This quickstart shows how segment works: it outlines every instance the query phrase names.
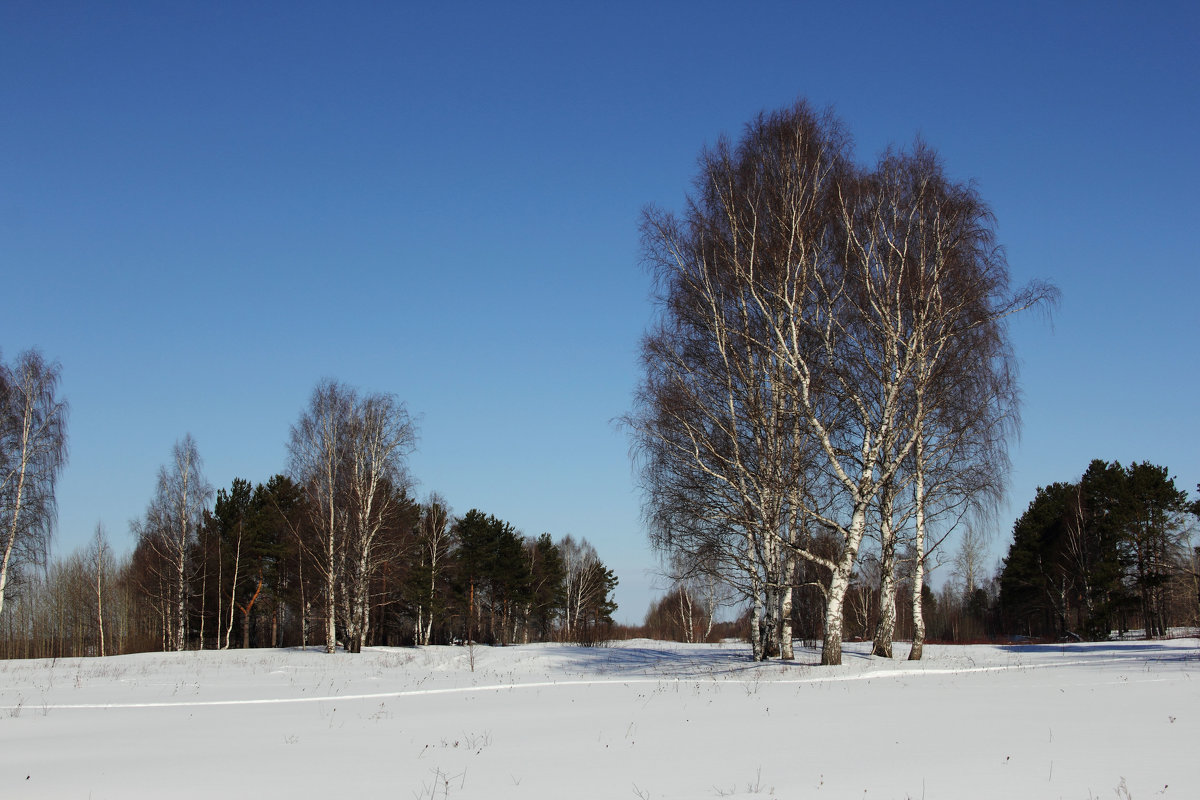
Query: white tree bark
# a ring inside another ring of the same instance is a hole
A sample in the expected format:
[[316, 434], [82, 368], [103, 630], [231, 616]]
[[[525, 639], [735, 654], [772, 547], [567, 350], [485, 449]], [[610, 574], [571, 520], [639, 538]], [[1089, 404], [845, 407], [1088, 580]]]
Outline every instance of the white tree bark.
[[106, 566], [107, 544], [102, 525], [98, 524], [95, 531], [94, 552], [94, 586], [96, 602], [96, 615], [98, 634], [99, 656], [103, 657], [107, 654], [105, 644], [106, 640], [104, 622], [104, 606], [103, 602], [106, 577]]
[[893, 657], [893, 641], [896, 619], [896, 532], [894, 524], [894, 503], [896, 495], [896, 487], [894, 482], [889, 482], [880, 492], [880, 565], [879, 600], [879, 616], [873, 639], [872, 655], [888, 658]]
[[925, 472], [923, 439], [919, 436], [915, 448], [915, 482], [914, 486], [915, 504], [915, 530], [912, 610], [914, 631], [909, 660], [920, 660], [923, 655], [923, 647], [925, 639], [925, 624], [923, 612], [923, 598], [925, 567], [925, 545], [926, 541], [925, 520]]
[[291, 473], [308, 492], [320, 541], [320, 559], [324, 587], [326, 652], [335, 652], [338, 610], [340, 605], [348, 650], [360, 651], [370, 630], [370, 583], [381, 559], [377, 551], [378, 539], [396, 511], [408, 483], [404, 460], [415, 446], [416, 432], [404, 406], [391, 395], [377, 394], [360, 398], [356, 392], [333, 381], [323, 381], [315, 389], [308, 407], [292, 430], [289, 448]]
[[242, 540], [241, 522], [239, 520], [238, 527], [238, 533], [235, 551], [235, 562], [230, 591], [229, 617], [225, 632], [225, 641], [224, 646], [220, 649], [227, 649], [230, 647], [232, 631], [236, 606], [236, 593], [238, 584], [240, 569], [240, 555]]
[[66, 430], [67, 404], [56, 396], [61, 370], [57, 364], [47, 363], [36, 350], [19, 354], [12, 369], [0, 363], [0, 527], [0, 614], [3, 609], [11, 571], [20, 552], [32, 563], [44, 561], [55, 518], [54, 492], [58, 477], [66, 461]]

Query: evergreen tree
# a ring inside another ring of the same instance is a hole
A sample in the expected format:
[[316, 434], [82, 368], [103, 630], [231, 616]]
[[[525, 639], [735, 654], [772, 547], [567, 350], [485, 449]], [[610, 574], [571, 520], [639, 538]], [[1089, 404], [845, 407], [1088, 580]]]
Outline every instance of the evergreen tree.
[[1179, 572], [1183, 527], [1182, 518], [1187, 509], [1186, 493], [1175, 488], [1166, 468], [1145, 462], [1131, 464], [1126, 471], [1126, 488], [1125, 535], [1119, 539], [1126, 563], [1130, 565], [1127, 582], [1140, 607], [1141, 625], [1148, 637], [1165, 636], [1168, 631], [1167, 609], [1169, 585]]
[[1080, 635], [1092, 639], [1106, 639], [1112, 630], [1126, 631], [1134, 621], [1151, 637], [1167, 633], [1172, 587], [1183, 574], [1182, 517], [1187, 508], [1186, 494], [1176, 489], [1165, 468], [1146, 463], [1123, 466], [1094, 459], [1077, 484], [1057, 483], [1041, 489], [1024, 514], [1015, 523], [1012, 543], [1000, 577], [1001, 605], [1007, 629], [1034, 636]]
[[544, 642], [552, 637], [554, 624], [566, 602], [566, 572], [560, 550], [548, 533], [543, 533], [528, 549], [530, 561], [530, 574], [531, 580], [529, 625]]
[[1041, 636], [1061, 625], [1063, 617], [1058, 599], [1063, 589], [1061, 562], [1066, 517], [1069, 500], [1076, 488], [1071, 484], [1057, 483], [1039, 488], [1034, 499], [1014, 524], [1013, 539], [1001, 573], [1001, 603], [1008, 626], [1011, 630], [1032, 636]]
[[459, 587], [460, 597], [466, 600], [468, 619], [467, 638], [479, 637], [484, 641], [505, 644], [515, 638], [515, 631], [530, 595], [531, 579], [529, 564], [524, 555], [521, 537], [510, 524], [472, 508], [457, 524]]

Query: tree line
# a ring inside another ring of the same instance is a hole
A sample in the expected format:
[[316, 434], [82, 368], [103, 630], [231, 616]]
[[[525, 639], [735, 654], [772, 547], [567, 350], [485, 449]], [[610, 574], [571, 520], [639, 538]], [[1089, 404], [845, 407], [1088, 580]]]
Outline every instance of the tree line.
[[55, 483], [66, 456], [65, 404], [56, 395], [61, 369], [30, 352], [0, 374], [4, 400], [0, 457], [6, 552], [0, 574], [0, 646], [5, 657], [88, 655], [196, 648], [318, 646], [355, 652], [372, 645], [475, 643], [503, 644], [555, 639], [593, 644], [609, 634], [616, 605], [611, 596], [618, 580], [585, 539], [524, 536], [510, 524], [473, 508], [459, 518], [436, 492], [421, 502], [414, 498], [406, 460], [416, 445], [416, 428], [404, 404], [388, 393], [365, 394], [333, 380], [320, 381], [290, 434], [287, 470], [255, 485], [241, 477], [213, 493], [195, 440], [188, 434], [174, 445], [169, 461], [160, 468], [147, 510], [130, 524], [135, 543], [131, 554], [117, 557], [101, 524], [89, 544], [61, 558], [48, 558]]
[[[935, 567], [949, 574], [938, 592], [923, 584], [919, 603], [929, 639], [945, 643], [1100, 640], [1131, 635], [1153, 638], [1192, 633], [1200, 626], [1200, 547], [1194, 543], [1200, 500], [1189, 501], [1165, 467], [1146, 462], [1123, 464], [1094, 460], [1079, 480], [1042, 486], [1015, 522], [1004, 559], [990, 565], [986, 539], [977, 526], [965, 525], [951, 547], [948, 539], [934, 554]], [[690, 642], [744, 636], [752, 622], [750, 610], [731, 621], [728, 613], [741, 599], [709, 582], [692, 579], [679, 581], [649, 609], [639, 635]], [[846, 598], [845, 636], [855, 640], [871, 640], [886, 603], [881, 602], [878, 541], [862, 553]], [[912, 611], [915, 586], [912, 551], [901, 553], [895, 584], [895, 636], [906, 640], [916, 633]], [[818, 642], [823, 630], [816, 587], [801, 587], [792, 610], [791, 627], [797, 639]]]
[[875, 654], [890, 656], [899, 612], [896, 602], [901, 569], [911, 573], [912, 658], [920, 658], [924, 639], [924, 571], [938, 540], [955, 527], [994, 508], [1007, 475], [1007, 439], [1019, 422], [1015, 368], [1006, 327], [1011, 314], [1054, 302], [1057, 290], [1041, 282], [1013, 290], [990, 210], [973, 185], [949, 180], [936, 154], [920, 140], [907, 150], [890, 149], [868, 168], [852, 159], [849, 133], [832, 113], [818, 113], [802, 102], [752, 119], [736, 144], [724, 138], [701, 154], [699, 171], [681, 214], [648, 208], [642, 222], [644, 259], [655, 280], [658, 319], [642, 340], [644, 374], [634, 411], [625, 418], [635, 443], [652, 540], [679, 581], [722, 580], [750, 605], [750, 635], [756, 658], [790, 657], [795, 617], [817, 617], [824, 664], [840, 664], [849, 602], [864, 552], [874, 552], [879, 608], [872, 636]]

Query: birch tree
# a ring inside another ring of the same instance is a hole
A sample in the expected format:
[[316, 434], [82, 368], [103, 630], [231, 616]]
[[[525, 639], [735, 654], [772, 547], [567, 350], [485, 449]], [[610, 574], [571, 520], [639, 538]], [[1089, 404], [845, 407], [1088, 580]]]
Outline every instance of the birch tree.
[[796, 393], [797, 370], [820, 358], [821, 309], [813, 290], [817, 276], [836, 257], [836, 183], [847, 165], [847, 139], [837, 120], [801, 105], [753, 120], [736, 147], [724, 139], [701, 156], [701, 168], [683, 218], [651, 208], [643, 219], [644, 254], [657, 282], [661, 320], [642, 343], [646, 378], [638, 397], [639, 410], [628, 419], [639, 452], [653, 542], [659, 547], [691, 559], [703, 555], [751, 604], [755, 658], [767, 657], [780, 650], [784, 603], [790, 603], [792, 561], [808, 532], [808, 506], [800, 499], [811, 471], [813, 410], [829, 406], [823, 373], [807, 369], [807, 394]]
[[337, 591], [340, 562], [343, 556], [344, 536], [348, 520], [343, 500], [345, 476], [344, 451], [354, 400], [354, 391], [332, 380], [324, 380], [318, 384], [298, 422], [292, 427], [289, 448], [289, 469], [292, 477], [304, 490], [315, 540], [308, 547], [321, 574], [323, 588], [325, 647], [327, 653], [335, 653], [337, 638], [336, 619]]
[[890, 658], [895, 616], [896, 537], [907, 520], [914, 522], [916, 653], [923, 634], [920, 601], [926, 554], [925, 532], [933, 508], [982, 508], [1000, 487], [1007, 459], [1003, 436], [1015, 413], [1015, 389], [1003, 339], [995, 322], [1010, 310], [1013, 302], [1001, 295], [1007, 288], [1007, 271], [993, 240], [990, 213], [970, 187], [947, 182], [933, 153], [919, 142], [910, 152], [886, 152], [851, 203], [845, 203], [846, 225], [857, 261], [864, 266], [877, 262], [874, 284], [887, 287], [887, 293], [872, 301], [866, 317], [886, 333], [885, 366], [900, 382], [879, 378], [900, 390], [884, 449], [887, 474], [878, 497], [881, 549], [880, 572], [880, 612], [872, 653]]
[[23, 564], [44, 564], [56, 516], [55, 491], [57, 480], [67, 460], [67, 403], [57, 395], [62, 369], [57, 363], [48, 363], [37, 350], [29, 350], [19, 355], [11, 368], [0, 362], [0, 613], [3, 612], [5, 596], [11, 574]]
[[577, 641], [584, 632], [587, 612], [605, 599], [607, 590], [605, 583], [606, 572], [595, 548], [585, 539], [576, 539], [568, 533], [558, 543], [564, 574], [565, 602], [564, 607], [563, 636], [566, 641]]
[[417, 528], [417, 542], [418, 554], [414, 577], [420, 582], [414, 589], [416, 609], [414, 639], [419, 646], [432, 644], [432, 636], [439, 605], [439, 581], [449, 559], [452, 537], [450, 525], [452, 514], [446, 501], [438, 493], [431, 493], [421, 507]]
[[106, 656], [105, 614], [104, 599], [109, 587], [112, 557], [103, 524], [97, 523], [92, 544], [87, 556], [93, 575], [92, 586], [95, 605], [95, 615], [97, 631], [98, 655], [102, 657]]
[[384, 549], [384, 532], [388, 526], [399, 522], [398, 515], [410, 507], [406, 491], [410, 484], [405, 462], [416, 446], [416, 430], [405, 406], [392, 395], [379, 393], [367, 396], [353, 404], [346, 453], [347, 552], [345, 589], [349, 607], [346, 621], [347, 649], [360, 652], [369, 632], [370, 590], [371, 581], [382, 562], [400, 556], [395, 547], [399, 539], [392, 538], [393, 547]]
[[[899, 529], [892, 521], [902, 484], [911, 486], [913, 500], [901, 516], [914, 522], [914, 643], [909, 658], [920, 658], [924, 630], [921, 603], [926, 557], [965, 516], [985, 517], [1000, 501], [1007, 472], [1007, 441], [1018, 426], [1016, 380], [1005, 320], [1018, 311], [1054, 303], [1057, 289], [1036, 281], [1012, 293], [1004, 253], [996, 244], [993, 216], [972, 185], [948, 181], [935, 154], [919, 140], [908, 152], [886, 152], [868, 178], [869, 190], [859, 193], [845, 219], [855, 261], [865, 266], [877, 261], [877, 267], [861, 271], [886, 292], [867, 292], [870, 312], [860, 316], [884, 332], [884, 365], [899, 382], [881, 376], [883, 385], [898, 387], [900, 403], [894, 409], [885, 461], [878, 466], [885, 479], [880, 497], [882, 518], [886, 524], [884, 555], [895, 554], [885, 541]], [[881, 624], [876, 636], [875, 653], [890, 655], [894, 558], [884, 559]], [[941, 526], [938, 541], [928, 542], [928, 524], [936, 519]]]
[[409, 505], [406, 492], [409, 481], [405, 461], [416, 445], [416, 428], [406, 409], [392, 394], [374, 394], [361, 398], [356, 391], [330, 379], [319, 383], [299, 421], [292, 427], [289, 451], [290, 474], [306, 492], [316, 547], [311, 547], [324, 582], [326, 652], [335, 652], [339, 617], [346, 636], [346, 649], [358, 652], [368, 636], [371, 609], [370, 584], [382, 560], [394, 554], [381, 548], [385, 531]]
[[962, 583], [962, 594], [965, 599], [969, 599], [974, 593], [983, 575], [983, 561], [986, 554], [986, 542], [982, 533], [973, 526], [966, 526], [959, 541], [959, 546], [952, 559], [954, 574]]
[[163, 649], [181, 651], [186, 648], [190, 580], [193, 569], [192, 558], [195, 541], [205, 507], [212, 495], [212, 489], [203, 475], [202, 464], [195, 441], [189, 433], [173, 447], [171, 464], [160, 466], [155, 495], [147, 510], [144, 522], [135, 526], [135, 535], [153, 554], [153, 571], [158, 585], [152, 594], [159, 599], [163, 620]]
[[[910, 472], [915, 563], [913, 597], [914, 639], [909, 658], [920, 659], [924, 634], [922, 599], [926, 559], [963, 519], [987, 520], [1003, 495], [1008, 469], [1007, 443], [1020, 426], [1015, 364], [1007, 332], [1007, 319], [1023, 310], [1052, 306], [1059, 294], [1054, 286], [1037, 280], [1012, 291], [1007, 262], [995, 236], [995, 219], [973, 184], [949, 181], [935, 153], [919, 140], [908, 152], [886, 153], [874, 171], [892, 198], [898, 220], [882, 243], [892, 249], [904, 243], [905, 312], [915, 368], [908, 391], [908, 429], [913, 437], [907, 468]], [[929, 524], [938, 524], [937, 540], [929, 541]]]

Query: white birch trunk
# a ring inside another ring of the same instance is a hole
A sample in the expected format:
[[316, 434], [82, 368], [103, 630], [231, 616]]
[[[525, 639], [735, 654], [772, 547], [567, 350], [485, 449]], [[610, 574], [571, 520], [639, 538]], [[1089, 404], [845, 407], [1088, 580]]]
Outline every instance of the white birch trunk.
[[893, 518], [894, 501], [896, 492], [893, 483], [888, 482], [881, 491], [880, 498], [881, 523], [880, 530], [881, 547], [880, 558], [879, 617], [873, 637], [872, 655], [887, 658], [893, 658], [893, 642], [896, 617], [895, 584], [895, 564], [896, 534]]
[[236, 590], [240, 565], [240, 556], [241, 536], [239, 531], [239, 535], [235, 555], [235, 567], [231, 587], [231, 595], [229, 621], [225, 633], [225, 643], [223, 649], [228, 649], [231, 641], [231, 633], [234, 622], [234, 617], [236, 606]]
[[331, 654], [336, 651], [336, 578], [334, 568], [335, 556], [333, 548], [333, 540], [331, 536], [328, 540], [327, 554], [328, 563], [325, 573], [326, 608], [325, 621], [325, 647], [326, 653]]
[[2, 614], [8, 580], [9, 568], [19, 529], [19, 520], [24, 494], [24, 488], [29, 455], [28, 450], [28, 439], [29, 417], [26, 413], [22, 441], [22, 450], [18, 468], [17, 482], [12, 512], [9, 522], [3, 558], [0, 562], [0, 612]]
[[793, 557], [789, 553], [784, 556], [788, 568], [786, 572], [788, 583], [781, 588], [781, 613], [780, 660], [794, 660], [792, 619], [793, 605], [793, 587], [791, 586], [792, 564]]
[[188, 469], [189, 465], [181, 465], [182, 491], [179, 500], [178, 512], [180, 517], [179, 522], [180, 529], [176, 555], [177, 601], [177, 611], [176, 615], [177, 635], [175, 646], [176, 651], [184, 651], [186, 644], [185, 636], [186, 618], [186, 566], [187, 538], [189, 530], [188, 511]]
[[831, 577], [830, 585], [827, 595], [827, 603], [821, 665], [841, 665], [842, 655], [844, 604], [857, 554], [865, 528], [866, 514], [866, 505], [860, 502], [856, 505], [841, 556]]
[[759, 580], [755, 579], [752, 586], [753, 598], [753, 607], [751, 619], [751, 640], [753, 657], [754, 661], [761, 661], [765, 659], [764, 652], [763, 621], [763, 605], [762, 588]]
[[103, 585], [104, 563], [104, 549], [103, 540], [98, 526], [97, 536], [96, 579], [95, 587], [96, 593], [98, 634], [99, 642], [99, 654], [102, 658], [106, 655], [105, 648], [105, 635], [103, 617]]
[[915, 531], [912, 611], [914, 631], [909, 660], [921, 660], [923, 653], [923, 646], [925, 638], [925, 623], [923, 613], [923, 597], [925, 562], [925, 500], [923, 439], [919, 435], [914, 446], [916, 467], [915, 472]]

